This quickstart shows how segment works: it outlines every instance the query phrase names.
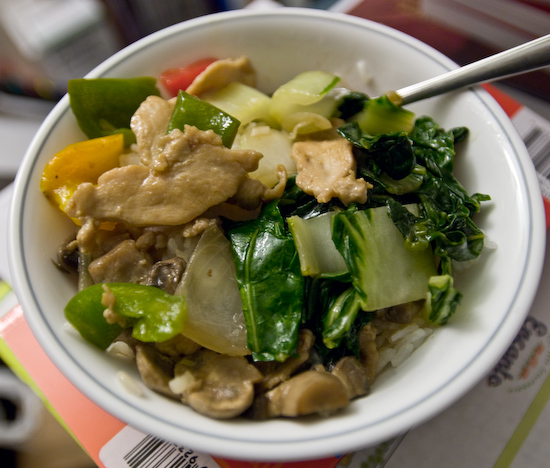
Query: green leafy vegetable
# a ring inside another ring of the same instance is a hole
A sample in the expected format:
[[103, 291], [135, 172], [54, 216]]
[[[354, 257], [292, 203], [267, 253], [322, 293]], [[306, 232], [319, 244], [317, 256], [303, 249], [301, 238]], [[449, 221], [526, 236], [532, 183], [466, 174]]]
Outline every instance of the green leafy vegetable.
[[408, 302], [426, 298], [428, 281], [430, 277], [436, 274], [435, 263], [431, 249], [416, 251], [407, 249], [400, 233], [390, 218], [386, 206], [359, 211], [352, 209], [338, 213], [333, 220], [333, 241], [345, 260], [351, 274], [353, 284], [358, 294], [361, 308], [366, 311], [372, 311]]
[[330, 305], [323, 319], [323, 343], [327, 348], [332, 349], [338, 346], [345, 335], [350, 329], [357, 315], [361, 309], [361, 302], [360, 297], [355, 288], [350, 287], [335, 298]]
[[418, 190], [423, 183], [426, 172], [426, 168], [418, 164], [416, 164], [411, 172], [406, 176], [400, 179], [393, 179], [387, 173], [382, 173], [378, 179], [380, 183], [389, 194], [396, 195], [404, 195]]
[[302, 315], [304, 279], [300, 271], [300, 264], [292, 236], [286, 227], [278, 207], [278, 201], [275, 200], [266, 205], [257, 219], [237, 224], [228, 228], [226, 234], [231, 242], [236, 266], [236, 274], [239, 285], [247, 327], [248, 346], [256, 360], [284, 360], [295, 352]]
[[339, 119], [347, 120], [354, 116], [364, 109], [366, 105], [370, 98], [366, 94], [359, 92], [352, 91], [345, 94], [340, 100], [338, 105]]
[[[445, 132], [430, 116], [416, 119], [414, 127], [407, 135], [401, 134], [401, 144], [390, 145], [400, 134], [377, 135], [373, 137], [367, 133], [355, 122], [347, 123], [339, 129], [339, 133], [351, 141], [355, 146], [358, 166], [357, 172], [374, 185], [369, 194], [370, 201], [387, 207], [392, 220], [403, 236], [407, 249], [413, 251], [431, 250], [439, 260], [438, 274], [452, 279], [452, 261], [466, 261], [479, 257], [484, 245], [484, 235], [472, 218], [480, 209], [480, 202], [490, 200], [489, 196], [477, 193], [470, 196], [453, 174], [456, 143], [464, 140], [468, 134], [467, 127], [457, 127]], [[432, 317], [447, 317], [447, 319], [434, 319], [436, 323], [445, 323], [460, 300], [460, 294], [452, 285], [445, 288], [447, 301], [431, 299]], [[419, 211], [414, 213], [405, 207], [411, 203], [419, 204]], [[376, 149], [379, 144], [382, 149], [383, 158], [377, 155]], [[445, 305], [446, 311], [440, 310]], [[437, 297], [442, 294], [439, 289]]]
[[416, 115], [412, 112], [400, 106], [396, 106], [385, 94], [377, 98], [368, 100], [365, 104], [364, 109], [358, 114], [353, 117], [353, 120], [357, 121], [362, 130], [371, 135], [385, 134], [389, 133], [400, 132], [408, 133], [413, 129]]
[[348, 272], [336, 274], [325, 274], [306, 279], [305, 294], [306, 299], [304, 309], [304, 326], [312, 330], [317, 337], [315, 344], [316, 350], [322, 357], [324, 363], [328, 366], [335, 363], [343, 356], [352, 355], [360, 358], [359, 334], [364, 325], [372, 321], [373, 313], [363, 311], [358, 308], [357, 293], [351, 285], [351, 278]]
[[428, 302], [428, 320], [433, 323], [438, 325], [442, 325], [446, 324], [449, 318], [453, 316], [462, 297], [461, 293], [453, 287], [453, 278], [449, 275], [441, 275], [430, 278], [429, 285], [430, 300]]
[[102, 298], [106, 288], [115, 296], [113, 312], [124, 320], [124, 327], [133, 327], [132, 336], [140, 341], [149, 342], [160, 342], [165, 341], [181, 333], [186, 319], [186, 308], [185, 299], [181, 296], [172, 296], [155, 287], [128, 283], [111, 283], [109, 284], [95, 284], [77, 293], [68, 303], [65, 308], [65, 317], [80, 333], [85, 339], [102, 349], [106, 349], [109, 345], [124, 328], [118, 323], [109, 324], [104, 317], [106, 306], [102, 304]]
[[329, 93], [340, 80], [338, 76], [322, 71], [313, 70], [304, 72], [277, 88], [271, 97], [271, 114], [275, 121], [287, 132], [308, 133], [329, 129], [331, 125], [329, 118], [333, 116], [338, 106], [338, 100]]
[[201, 95], [201, 99], [220, 109], [239, 120], [243, 126], [253, 121], [259, 121], [271, 123], [270, 109], [271, 101], [270, 97], [257, 89], [239, 82], [233, 81], [224, 88]]
[[409, 139], [406, 132], [400, 131], [391, 133], [372, 135], [365, 132], [357, 122], [349, 122], [338, 128], [338, 132], [353, 143], [357, 147], [367, 152], [368, 156], [376, 161], [382, 171], [386, 173], [393, 179], [402, 179], [412, 172], [416, 165], [416, 159]]
[[324, 273], [333, 273], [347, 271], [347, 267], [343, 258], [336, 248], [332, 239], [332, 229], [331, 227], [332, 217], [337, 213], [333, 211], [325, 213], [309, 219], [304, 219], [298, 216], [292, 216], [287, 218], [288, 225], [293, 237], [299, 257], [302, 274], [306, 276], [315, 276]]
[[484, 234], [473, 221], [473, 215], [480, 211], [480, 202], [491, 199], [487, 195], [477, 194], [470, 196], [453, 174], [455, 150], [454, 143], [456, 138], [463, 139], [468, 132], [463, 128], [453, 129], [447, 132], [440, 128], [434, 120], [426, 116], [417, 120], [415, 128], [410, 135], [417, 161], [427, 169], [423, 183], [416, 192], [422, 208], [419, 217], [411, 215], [398, 206], [398, 202], [390, 200], [387, 201], [391, 216], [410, 246], [432, 244], [435, 253], [441, 260], [441, 273], [451, 274], [451, 260], [464, 261], [477, 258], [483, 249], [484, 241]]
[[224, 146], [231, 147], [239, 128], [240, 124], [239, 120], [233, 117], [220, 109], [209, 103], [189, 94], [181, 89], [178, 94], [173, 113], [169, 122], [167, 133], [177, 128], [183, 131], [186, 124], [194, 126], [203, 131], [212, 130], [221, 137]]
[[151, 77], [138, 77], [125, 79], [119, 78], [75, 79], [68, 81], [68, 92], [71, 108], [79, 126], [88, 138], [96, 138], [110, 135], [116, 133], [123, 133], [126, 147], [135, 141], [135, 136], [130, 128], [130, 121], [132, 116], [146, 98], [151, 95], [159, 96], [160, 92], [156, 86], [156, 79]]

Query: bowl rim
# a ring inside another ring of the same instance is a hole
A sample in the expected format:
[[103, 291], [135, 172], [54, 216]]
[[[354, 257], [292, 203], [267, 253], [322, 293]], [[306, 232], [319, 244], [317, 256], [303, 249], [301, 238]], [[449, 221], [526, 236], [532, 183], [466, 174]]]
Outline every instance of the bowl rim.
[[[429, 419], [450, 405], [475, 385], [487, 370], [497, 362], [503, 352], [502, 342], [494, 342], [495, 335], [504, 336], [509, 344], [523, 323], [524, 315], [511, 316], [509, 312], [483, 351], [459, 374], [442, 388], [436, 389], [425, 400], [410, 408], [379, 423], [375, 435], [370, 427], [333, 437], [329, 440], [321, 439], [285, 443], [283, 451], [279, 442], [250, 444], [229, 438], [224, 440], [204, 434], [186, 432], [185, 437], [188, 444], [197, 449], [235, 459], [282, 461], [319, 458], [363, 447], [365, 438], [372, 444], [382, 442], [396, 435], [406, 427], [413, 427]], [[14, 288], [27, 317], [32, 316], [31, 329], [50, 358], [67, 377], [82, 370], [76, 361], [68, 361], [58, 354], [60, 347], [65, 355], [68, 351], [56, 340], [49, 324], [35, 313], [39, 305], [24, 269], [24, 258], [20, 212], [25, 205], [26, 189], [41, 147], [46, 142], [58, 121], [70, 110], [68, 96], [64, 96], [44, 121], [31, 143], [16, 177], [8, 233], [10, 269]], [[536, 293], [543, 266], [546, 237], [543, 203], [535, 171], [523, 142], [503, 110], [485, 90], [477, 89], [471, 91], [495, 117], [502, 128], [521, 165], [529, 211], [529, 242], [524, 274], [509, 310], [519, 307], [527, 313]], [[182, 30], [236, 18], [263, 16], [300, 16], [347, 23], [376, 30], [393, 37], [406, 39], [409, 44], [425, 53], [448, 69], [456, 68], [456, 64], [433, 48], [406, 34], [384, 25], [346, 14], [302, 8], [281, 8], [273, 10], [242, 10], [216, 13], [185, 21], [152, 34], [124, 48], [92, 70], [86, 77], [98, 77], [108, 73], [111, 68], [119, 65], [121, 61], [164, 38], [172, 36]], [[130, 420], [130, 424], [170, 440], [171, 432], [160, 422], [148, 420], [141, 424]], [[121, 413], [118, 398], [112, 394], [99, 405], [115, 416], [128, 421], [127, 415]], [[84, 394], [99, 404], [93, 390], [76, 385]], [[401, 421], [400, 430], [396, 431], [394, 421], [397, 417]]]

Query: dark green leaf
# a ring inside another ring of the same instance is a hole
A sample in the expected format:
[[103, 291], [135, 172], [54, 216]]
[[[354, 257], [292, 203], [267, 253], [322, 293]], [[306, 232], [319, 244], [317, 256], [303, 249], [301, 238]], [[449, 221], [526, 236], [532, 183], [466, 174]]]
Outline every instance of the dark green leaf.
[[353, 92], [353, 91], [344, 95], [341, 100], [338, 106], [339, 118], [346, 120], [362, 111], [369, 100], [369, 98], [366, 94], [359, 92]]
[[358, 122], [349, 122], [338, 128], [338, 132], [354, 144], [357, 148], [366, 153], [366, 157], [374, 159], [382, 171], [392, 178], [398, 180], [403, 178], [410, 174], [416, 165], [416, 161], [411, 142], [408, 137], [406, 132], [399, 132], [374, 135], [370, 135], [360, 129]]
[[292, 235], [286, 229], [284, 221], [278, 209], [278, 201], [274, 201], [264, 207], [258, 219], [233, 225], [226, 232], [231, 243], [235, 260], [237, 280], [239, 284], [247, 326], [248, 346], [256, 360], [284, 360], [295, 352], [299, 328], [302, 318], [304, 279], [301, 274], [299, 260]]

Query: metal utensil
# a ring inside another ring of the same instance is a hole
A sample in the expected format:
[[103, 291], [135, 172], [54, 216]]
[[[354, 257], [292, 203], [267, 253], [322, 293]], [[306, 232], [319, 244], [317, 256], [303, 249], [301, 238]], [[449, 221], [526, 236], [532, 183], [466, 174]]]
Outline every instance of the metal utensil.
[[550, 34], [549, 34], [467, 65], [427, 80], [394, 91], [390, 91], [385, 94], [397, 105], [405, 105], [420, 100], [481, 83], [499, 80], [511, 76], [542, 68], [550, 65]]

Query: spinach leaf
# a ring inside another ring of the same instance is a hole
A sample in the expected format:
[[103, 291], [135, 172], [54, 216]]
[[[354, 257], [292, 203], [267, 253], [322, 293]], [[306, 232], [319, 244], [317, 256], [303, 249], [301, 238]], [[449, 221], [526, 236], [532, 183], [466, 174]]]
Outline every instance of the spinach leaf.
[[323, 342], [327, 348], [332, 349], [338, 346], [345, 335], [353, 324], [358, 313], [361, 309], [360, 299], [356, 290], [353, 286], [349, 286], [346, 290], [337, 296], [332, 298], [330, 306], [326, 312], [323, 319]]
[[[360, 357], [359, 338], [359, 333], [364, 326], [371, 321], [374, 313], [365, 312], [356, 307], [357, 303], [353, 297], [356, 293], [351, 284], [351, 278], [348, 272], [337, 274], [325, 274], [306, 279], [306, 301], [304, 307], [304, 325], [316, 334], [315, 349], [319, 354], [325, 366], [329, 367], [343, 357], [351, 354]], [[339, 307], [343, 305], [348, 307]]]
[[414, 153], [428, 168], [436, 173], [446, 172], [451, 173], [453, 169], [455, 150], [454, 146], [455, 140], [455, 133], [460, 134], [463, 140], [468, 132], [465, 127], [461, 127], [460, 131], [456, 130], [445, 131], [430, 117], [424, 116], [419, 118], [415, 121], [415, 125], [409, 136], [414, 143]]
[[353, 143], [355, 147], [366, 153], [369, 157], [375, 160], [382, 171], [392, 178], [398, 180], [403, 178], [412, 172], [416, 164], [415, 154], [413, 151], [411, 142], [406, 132], [402, 131], [384, 134], [371, 135], [363, 131], [357, 122], [348, 122], [337, 129], [339, 133]]
[[338, 106], [338, 117], [344, 120], [346, 120], [352, 117], [357, 114], [365, 108], [366, 104], [370, 98], [366, 94], [359, 92], [351, 91], [344, 95], [341, 99]]
[[417, 217], [408, 212], [395, 200], [386, 200], [392, 218], [406, 239], [409, 247], [425, 246], [429, 241], [432, 245], [435, 254], [441, 258], [441, 273], [451, 274], [451, 260], [464, 261], [477, 258], [483, 249], [484, 241], [484, 234], [473, 221], [474, 214], [480, 211], [480, 201], [490, 200], [489, 196], [479, 194], [469, 195], [453, 174], [455, 150], [455, 139], [463, 140], [468, 132], [463, 126], [445, 132], [430, 116], [418, 119], [410, 135], [417, 161], [427, 168], [423, 183], [416, 192], [421, 203], [421, 214]]
[[247, 327], [248, 346], [255, 360], [266, 361], [274, 360], [281, 361], [294, 354], [296, 348], [299, 328], [302, 318], [304, 280], [300, 270], [300, 264], [292, 236], [286, 227], [278, 206], [279, 201], [275, 200], [266, 205], [257, 219], [236, 224], [228, 228], [226, 233], [231, 243]]

